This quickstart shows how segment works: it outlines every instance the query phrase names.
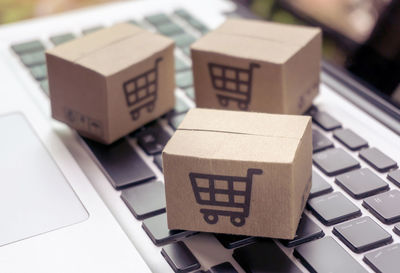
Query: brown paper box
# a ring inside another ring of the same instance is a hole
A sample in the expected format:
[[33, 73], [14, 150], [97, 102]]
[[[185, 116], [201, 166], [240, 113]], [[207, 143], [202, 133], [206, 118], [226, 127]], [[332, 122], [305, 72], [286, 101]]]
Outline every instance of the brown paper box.
[[53, 118], [66, 123], [84, 135], [95, 140], [108, 144], [167, 112], [174, 107], [174, 95], [175, 83], [173, 50], [175, 45], [171, 39], [154, 34], [129, 24], [119, 24], [61, 45], [46, 52], [52, 113]]
[[[168, 229], [177, 229], [289, 239], [294, 238], [301, 214], [306, 203], [311, 185], [312, 145], [310, 118], [305, 116], [269, 114], [205, 109], [191, 109], [164, 149], [162, 157], [166, 191]], [[227, 194], [233, 190], [236, 194]]]
[[229, 19], [216, 30], [204, 36], [191, 46], [191, 51], [194, 79], [196, 103], [198, 107], [221, 109], [244, 110], [259, 112], [291, 114], [300, 114], [310, 107], [313, 99], [318, 94], [321, 51], [321, 32], [319, 28], [288, 25], [253, 20]]

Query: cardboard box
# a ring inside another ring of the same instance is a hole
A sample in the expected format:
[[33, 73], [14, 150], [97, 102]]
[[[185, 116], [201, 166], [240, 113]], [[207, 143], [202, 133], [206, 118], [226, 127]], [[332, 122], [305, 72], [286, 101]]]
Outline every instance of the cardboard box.
[[178, 229], [233, 234], [290, 239], [294, 238], [298, 223], [308, 197], [311, 185], [312, 149], [311, 124], [310, 116], [282, 115], [206, 109], [192, 109], [188, 113], [178, 129], [167, 144], [162, 155], [166, 192], [168, 227], [172, 229]]
[[74, 128], [81, 134], [92, 139], [108, 144], [162, 115], [173, 108], [175, 100], [174, 91], [175, 87], [174, 62], [174, 42], [170, 39], [147, 31], [129, 24], [120, 24], [101, 30], [51, 49], [46, 52], [49, 82], [52, 116]]
[[321, 32], [319, 28], [289, 25], [253, 20], [229, 19], [216, 30], [204, 36], [191, 46], [191, 51], [195, 90], [196, 103], [198, 107], [220, 109], [243, 110], [272, 113], [291, 114], [301, 114], [311, 106], [313, 98], [317, 95], [319, 87], [320, 64], [321, 54]]

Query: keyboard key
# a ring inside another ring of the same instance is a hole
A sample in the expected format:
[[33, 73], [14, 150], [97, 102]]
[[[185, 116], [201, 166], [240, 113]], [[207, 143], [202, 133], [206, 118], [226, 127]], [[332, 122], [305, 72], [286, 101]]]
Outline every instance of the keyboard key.
[[276, 273], [280, 272], [285, 273], [300, 273], [301, 271], [286, 255], [273, 241], [269, 239], [265, 239], [265, 240], [239, 248], [234, 250], [233, 255], [234, 258], [244, 270], [246, 272], [272, 272]]
[[398, 224], [396, 224], [393, 229], [393, 230], [396, 234], [400, 236], [400, 223]]
[[183, 34], [178, 34], [171, 37], [174, 40], [177, 47], [187, 47], [191, 45], [192, 43], [196, 41], [196, 38], [193, 36], [187, 33], [181, 33]]
[[187, 11], [183, 9], [178, 9], [174, 11], [174, 14], [178, 15], [180, 17], [187, 20], [188, 19], [192, 17], [191, 14]]
[[180, 88], [184, 88], [188, 87], [193, 86], [193, 78], [192, 71], [191, 70], [182, 72], [176, 74], [176, 85]]
[[375, 169], [380, 172], [386, 172], [390, 170], [390, 169], [397, 168], [397, 163], [392, 159], [386, 155], [376, 148], [372, 147], [374, 148], [363, 149], [365, 150], [360, 151], [359, 156]]
[[43, 91], [44, 93], [45, 91], [45, 94], [49, 96], [49, 84], [47, 79], [40, 81], [40, 86]]
[[22, 62], [25, 66], [29, 67], [46, 63], [45, 55], [44, 51], [37, 51], [35, 52], [27, 53], [20, 55], [20, 58]]
[[153, 161], [158, 168], [159, 168], [161, 172], [163, 171], [162, 164], [162, 155], [160, 154], [156, 155], [155, 154]]
[[296, 247], [293, 254], [295, 257], [299, 258], [303, 265], [312, 273], [342, 273], [346, 272], [357, 273], [361, 273], [368, 272], [363, 267], [330, 236], [328, 236], [321, 239]]
[[209, 31], [208, 27], [207, 27], [201, 22], [200, 21], [193, 17], [192, 17], [188, 19], [187, 18], [187, 22], [193, 27], [203, 34], [207, 33]]
[[158, 123], [153, 123], [155, 124], [151, 124], [148, 128], [147, 126], [144, 131], [141, 132], [137, 134], [138, 144], [147, 154], [152, 155], [159, 153], [161, 153], [164, 147], [170, 138], [170, 134], [165, 131]]
[[177, 34], [184, 33], [183, 27], [182, 29], [179, 25], [178, 25], [172, 22], [170, 23], [159, 25], [157, 26], [157, 30], [162, 34], [167, 36], [171, 36]]
[[292, 240], [281, 240], [282, 244], [288, 247], [292, 247], [297, 246], [304, 243], [320, 238], [324, 236], [324, 232], [322, 230], [314, 221], [310, 219], [307, 215], [303, 214], [296, 232], [296, 237]]
[[70, 33], [65, 33], [63, 34], [57, 35], [50, 37], [51, 42], [56, 46], [72, 40], [76, 38], [74, 34]]
[[214, 234], [217, 239], [225, 248], [230, 249], [236, 248], [256, 242], [257, 238], [252, 236], [235, 235], [229, 234]]
[[16, 54], [20, 55], [28, 52], [43, 51], [45, 50], [45, 48], [43, 44], [38, 40], [32, 40], [34, 41], [30, 41], [13, 45], [11, 47]]
[[352, 150], [358, 150], [365, 147], [368, 147], [368, 142], [364, 139], [349, 129], [338, 129], [334, 131], [333, 136], [346, 146], [348, 148]]
[[391, 190], [386, 192], [373, 196], [366, 198], [363, 202], [363, 206], [367, 208], [369, 211], [381, 221], [386, 224], [392, 224], [400, 221], [400, 190]]
[[135, 217], [140, 220], [154, 216], [165, 212], [166, 205], [164, 184], [159, 181], [154, 181], [131, 187], [122, 191], [121, 197]]
[[348, 220], [357, 217], [361, 215], [361, 210], [350, 201], [340, 192], [334, 192], [322, 196], [311, 199], [308, 202], [308, 207], [312, 212], [323, 224], [328, 226]]
[[313, 155], [313, 161], [316, 166], [328, 176], [333, 176], [359, 168], [360, 168], [360, 163], [356, 160], [341, 148], [336, 148], [332, 149], [329, 149]]
[[47, 78], [47, 68], [46, 64], [44, 64], [40, 65], [34, 66], [30, 68], [30, 71], [32, 75], [35, 79], [35, 80], [40, 81]]
[[393, 171], [389, 173], [387, 177], [388, 179], [399, 187], [400, 187], [400, 169]]
[[191, 51], [189, 46], [187, 47], [181, 48], [181, 49], [186, 56], [191, 57]]
[[359, 253], [367, 251], [390, 243], [393, 241], [392, 236], [376, 223], [369, 217], [365, 216], [360, 218], [349, 221], [341, 224], [334, 227], [333, 232], [338, 238], [354, 252]]
[[175, 130], [179, 127], [180, 124], [183, 120], [186, 114], [187, 113], [181, 113], [183, 114], [173, 115], [168, 118], [168, 122], [171, 127]]
[[109, 145], [104, 145], [85, 138], [84, 139], [89, 148], [97, 159], [108, 177], [112, 185], [117, 189], [149, 180], [155, 178], [155, 174], [135, 151], [132, 146], [128, 143], [126, 139], [121, 139]]
[[145, 231], [148, 235], [154, 244], [158, 246], [170, 243], [197, 233], [193, 231], [175, 230], [169, 230], [167, 224], [167, 216], [165, 212], [161, 214], [144, 220], [142, 226]]
[[176, 114], [187, 112], [190, 108], [187, 104], [181, 97], [177, 96], [176, 95], [175, 106], [173, 111], [175, 115]]
[[82, 29], [82, 34], [85, 35], [87, 35], [91, 33], [95, 32], [104, 28], [103, 26], [95, 26], [93, 27], [87, 28], [83, 30]]
[[330, 192], [334, 190], [333, 189], [329, 183], [320, 175], [317, 172], [313, 171], [312, 172], [312, 186], [310, 191], [309, 198], [313, 198]]
[[228, 262], [225, 262], [218, 265], [214, 266], [210, 268], [209, 273], [238, 273], [236, 269], [232, 266], [232, 264]]
[[184, 91], [189, 98], [193, 100], [195, 100], [195, 92], [193, 87], [187, 87], [189, 88], [185, 88]]
[[161, 253], [174, 271], [175, 272], [189, 272], [194, 270], [200, 268], [200, 264], [198, 261], [186, 245], [182, 242], [178, 242], [165, 246], [161, 251]]
[[146, 16], [145, 19], [149, 22], [154, 25], [159, 25], [168, 23], [172, 23], [172, 22], [168, 16], [166, 14], [162, 13], [157, 13], [159, 14], [155, 14], [148, 16]]
[[340, 175], [336, 177], [335, 182], [345, 190], [348, 194], [357, 199], [361, 199], [378, 193], [389, 189], [389, 185], [383, 181], [380, 177], [373, 173], [370, 169], [366, 168], [361, 168], [363, 169], [356, 170]]
[[181, 71], [190, 69], [190, 65], [187, 64], [183, 61], [182, 61], [180, 57], [175, 57], [175, 70], [177, 71]]
[[315, 123], [316, 123], [325, 130], [330, 131], [341, 127], [342, 126], [340, 122], [327, 113], [322, 111], [317, 111], [319, 110], [315, 111], [312, 111], [312, 118]]
[[313, 153], [314, 153], [330, 148], [334, 147], [333, 142], [331, 141], [317, 130], [313, 129], [312, 131], [312, 135]]
[[369, 253], [365, 255], [363, 260], [376, 272], [383, 273], [398, 273], [400, 266], [400, 244], [394, 244]]

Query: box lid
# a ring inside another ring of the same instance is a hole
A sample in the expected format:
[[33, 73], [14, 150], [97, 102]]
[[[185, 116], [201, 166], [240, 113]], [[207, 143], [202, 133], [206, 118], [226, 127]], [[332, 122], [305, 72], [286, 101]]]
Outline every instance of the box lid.
[[249, 112], [203, 109], [198, 108], [190, 110], [165, 148], [163, 152], [183, 156], [189, 156], [203, 158], [230, 160], [237, 160], [261, 162], [291, 163], [295, 156], [298, 146], [310, 124], [310, 117], [306, 116], [286, 115], [281, 115]]
[[90, 34], [60, 45], [47, 51], [46, 53], [72, 62], [83, 66], [106, 76], [114, 74], [125, 68], [126, 68], [151, 56], [163, 49], [173, 44], [173, 40], [163, 36], [155, 34], [130, 24], [122, 23]]
[[255, 20], [229, 19], [215, 30], [204, 36], [191, 46], [192, 50], [198, 50], [227, 55], [231, 55], [245, 58], [253, 60], [260, 60], [277, 64], [286, 62], [286, 61], [320, 33], [320, 29], [312, 27], [298, 26], [261, 21]]

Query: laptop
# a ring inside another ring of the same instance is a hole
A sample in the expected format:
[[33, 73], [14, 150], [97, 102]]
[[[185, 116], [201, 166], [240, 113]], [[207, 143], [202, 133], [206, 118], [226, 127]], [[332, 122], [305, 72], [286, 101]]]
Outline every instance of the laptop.
[[[195, 106], [193, 82], [189, 46], [198, 38], [221, 24], [227, 16], [254, 17], [249, 11], [237, 3], [225, 0], [186, 1], [182, 0], [144, 0], [111, 3], [2, 26], [0, 30], [0, 232], [0, 272], [397, 272], [400, 267], [400, 172], [397, 165], [400, 160], [400, 112], [395, 100], [398, 89], [381, 96], [377, 89], [323, 61], [321, 72], [320, 93], [307, 113], [313, 117], [313, 172], [311, 193], [295, 238], [289, 241], [262, 238], [204, 233], [167, 229], [161, 151], [189, 109]], [[128, 22], [175, 39], [176, 105], [173, 111], [108, 146], [96, 143], [82, 137], [75, 131], [51, 118], [44, 50], [119, 22]], [[287, 11], [297, 8], [282, 2], [282, 6]]]

